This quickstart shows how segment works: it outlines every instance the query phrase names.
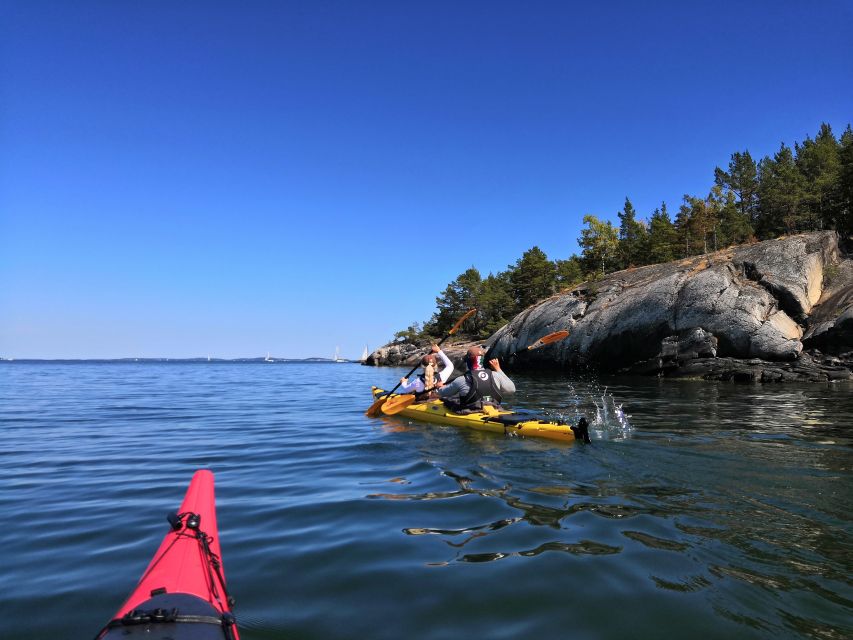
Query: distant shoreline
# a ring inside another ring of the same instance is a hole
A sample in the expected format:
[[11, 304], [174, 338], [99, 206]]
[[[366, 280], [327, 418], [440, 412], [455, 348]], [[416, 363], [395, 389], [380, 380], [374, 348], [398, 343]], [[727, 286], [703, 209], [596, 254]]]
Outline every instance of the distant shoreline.
[[337, 361], [329, 358], [306, 358], [302, 359], [290, 358], [236, 358], [232, 359], [216, 358], [93, 358], [68, 359], [64, 358], [49, 359], [27, 358], [0, 358], [0, 363], [94, 363], [127, 363], [131, 364], [152, 363], [162, 364], [167, 363], [171, 364], [202, 363], [260, 363], [277, 364], [286, 363], [349, 364], [360, 364], [359, 360], [338, 359]]

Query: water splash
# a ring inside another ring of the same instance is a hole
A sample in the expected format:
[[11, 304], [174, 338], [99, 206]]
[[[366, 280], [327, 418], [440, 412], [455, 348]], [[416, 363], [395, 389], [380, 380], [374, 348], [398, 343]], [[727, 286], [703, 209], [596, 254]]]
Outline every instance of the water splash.
[[627, 439], [633, 431], [633, 428], [629, 421], [629, 415], [625, 413], [622, 403], [617, 405], [614, 397], [605, 388], [600, 397], [592, 400], [596, 408], [595, 417], [591, 424], [590, 435], [598, 439]]
[[626, 413], [623, 404], [617, 402], [606, 386], [602, 388], [593, 383], [581, 386], [577, 386], [572, 381], [568, 385], [571, 406], [561, 414], [562, 419], [567, 419], [574, 425], [581, 416], [586, 417], [589, 422], [590, 437], [594, 440], [623, 440], [629, 438], [635, 429], [630, 422], [630, 414]]

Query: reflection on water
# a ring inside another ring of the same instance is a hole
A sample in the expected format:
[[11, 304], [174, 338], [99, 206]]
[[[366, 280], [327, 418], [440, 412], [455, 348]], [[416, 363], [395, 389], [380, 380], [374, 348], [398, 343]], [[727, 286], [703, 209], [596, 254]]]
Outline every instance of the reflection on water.
[[163, 514], [173, 509], [194, 469], [205, 466], [215, 470], [224, 562], [244, 640], [292, 638], [368, 638], [537, 637], [623, 638], [695, 637], [710, 638], [853, 637], [853, 560], [850, 416], [853, 412], [853, 385], [773, 386], [595, 378], [590, 376], [514, 377], [519, 390], [512, 402], [521, 409], [574, 420], [584, 414], [592, 424], [593, 444], [586, 446], [505, 437], [393, 418], [366, 419], [370, 384], [392, 385], [403, 371], [340, 365], [197, 365], [29, 365], [0, 367], [0, 543], [5, 552], [0, 580], [4, 620], [23, 639], [93, 635], [129, 592], [163, 534]]
[[[516, 560], [550, 554], [622, 556], [637, 569], [648, 564], [644, 577], [655, 590], [680, 594], [702, 593], [713, 614], [760, 635], [792, 634], [833, 638], [847, 637], [851, 630], [849, 614], [853, 607], [849, 577], [853, 562], [850, 532], [850, 440], [840, 412], [853, 409], [849, 388], [826, 386], [792, 390], [685, 383], [664, 387], [656, 381], [640, 381], [646, 386], [630, 387], [622, 383], [610, 387], [586, 380], [544, 384], [539, 379], [526, 385], [515, 401], [531, 409], [568, 419], [592, 415], [594, 445], [586, 449], [576, 448], [538, 457], [539, 474], [527, 466], [514, 464], [506, 450], [499, 456], [479, 456], [464, 474], [438, 468], [436, 472], [456, 482], [455, 490], [370, 495], [371, 498], [420, 501], [475, 498], [489, 502], [488, 512], [512, 514], [484, 521], [474, 512], [462, 526], [425, 526], [420, 522], [402, 528], [403, 534], [439, 539], [445, 548], [430, 546], [429, 566]], [[536, 444], [510, 453], [528, 461]], [[536, 528], [558, 532], [536, 534]], [[494, 509], [496, 499], [504, 508]]]

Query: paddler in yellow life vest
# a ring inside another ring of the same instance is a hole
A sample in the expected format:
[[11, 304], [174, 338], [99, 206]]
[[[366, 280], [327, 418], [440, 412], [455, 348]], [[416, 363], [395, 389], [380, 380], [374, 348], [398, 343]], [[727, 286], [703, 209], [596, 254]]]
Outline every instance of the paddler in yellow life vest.
[[[435, 389], [437, 385], [446, 383], [454, 369], [453, 363], [445, 353], [441, 350], [439, 346], [434, 344], [431, 348], [431, 353], [424, 356], [420, 361], [424, 371], [409, 383], [407, 378], [401, 378], [400, 394], [414, 393], [418, 401], [426, 399], [431, 391]], [[437, 372], [437, 367], [440, 358], [443, 368]]]
[[466, 355], [467, 372], [462, 376], [457, 377], [450, 385], [439, 384], [438, 395], [452, 411], [459, 412], [481, 411], [485, 404], [497, 405], [501, 402], [503, 395], [516, 392], [515, 385], [501, 369], [498, 358], [488, 361], [488, 370], [483, 365], [484, 349], [475, 346], [469, 349]]

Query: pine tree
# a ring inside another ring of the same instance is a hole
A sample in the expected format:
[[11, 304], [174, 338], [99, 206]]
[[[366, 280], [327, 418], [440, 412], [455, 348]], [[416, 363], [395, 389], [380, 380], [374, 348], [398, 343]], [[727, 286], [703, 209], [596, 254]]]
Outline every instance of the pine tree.
[[556, 276], [556, 286], [558, 290], [562, 289], [566, 289], [578, 284], [584, 280], [584, 274], [582, 260], [578, 256], [573, 254], [568, 260], [555, 260]]
[[716, 251], [725, 244], [725, 240], [722, 228], [725, 202], [725, 198], [721, 185], [714, 185], [706, 198], [704, 202], [705, 211], [708, 221], [711, 226], [710, 235], [710, 250]]
[[839, 145], [828, 124], [823, 123], [815, 140], [808, 138], [800, 145], [795, 145], [796, 155], [796, 164], [803, 178], [802, 220], [805, 229], [823, 229], [831, 226], [838, 215], [840, 194], [838, 193], [840, 164]]
[[725, 194], [722, 206], [720, 227], [721, 239], [721, 246], [744, 243], [750, 239], [753, 235], [753, 230], [748, 220], [742, 213], [738, 206], [734, 192], [730, 191]]
[[485, 338], [491, 335], [503, 326], [515, 315], [516, 311], [508, 276], [507, 272], [501, 272], [496, 275], [490, 274], [482, 283], [476, 303], [479, 330], [478, 337]]
[[782, 233], [793, 233], [802, 228], [801, 207], [803, 196], [803, 177], [796, 165], [794, 156], [790, 147], [783, 143], [773, 158], [766, 157], [759, 162], [759, 218], [756, 230], [762, 239], [770, 238]]
[[693, 253], [709, 253], [709, 239], [713, 247], [714, 233], [718, 219], [718, 213], [716, 209], [716, 201], [711, 198], [703, 199], [685, 194], [676, 222], [680, 234], [686, 233], [687, 242], [686, 246], [687, 256], [691, 253], [691, 241], [693, 245]]
[[838, 189], [839, 205], [835, 223], [836, 227], [841, 233], [846, 235], [853, 234], [853, 130], [849, 124], [841, 137], [839, 152], [839, 168]]
[[[442, 294], [436, 298], [437, 310], [425, 328], [431, 335], [443, 335], [453, 326], [462, 315], [475, 306], [475, 301], [479, 295], [482, 282], [479, 271], [473, 265], [448, 285]], [[477, 331], [476, 320], [473, 324], [469, 323], [468, 328]]]
[[509, 271], [509, 281], [516, 304], [516, 309], [520, 311], [537, 302], [553, 294], [556, 280], [556, 269], [554, 263], [549, 260], [544, 252], [535, 245], [524, 254]]
[[659, 263], [675, 260], [678, 240], [678, 234], [669, 216], [665, 201], [660, 208], [655, 210], [651, 217], [649, 225], [649, 258], [652, 263]]
[[691, 219], [692, 206], [690, 204], [690, 196], [686, 194], [683, 197], [683, 202], [680, 206], [674, 222], [675, 229], [678, 242], [675, 253], [676, 257], [687, 257], [695, 253], [696, 242], [693, 237]]
[[758, 172], [756, 164], [747, 150], [742, 153], [736, 151], [731, 157], [727, 172], [722, 171], [718, 166], [715, 170], [715, 183], [725, 190], [734, 194], [736, 198], [736, 205], [746, 224], [754, 228], [758, 213]]
[[644, 264], [647, 257], [647, 231], [645, 226], [640, 222], [636, 220], [636, 211], [627, 196], [623, 210], [617, 213], [620, 221], [619, 240], [620, 268]]

